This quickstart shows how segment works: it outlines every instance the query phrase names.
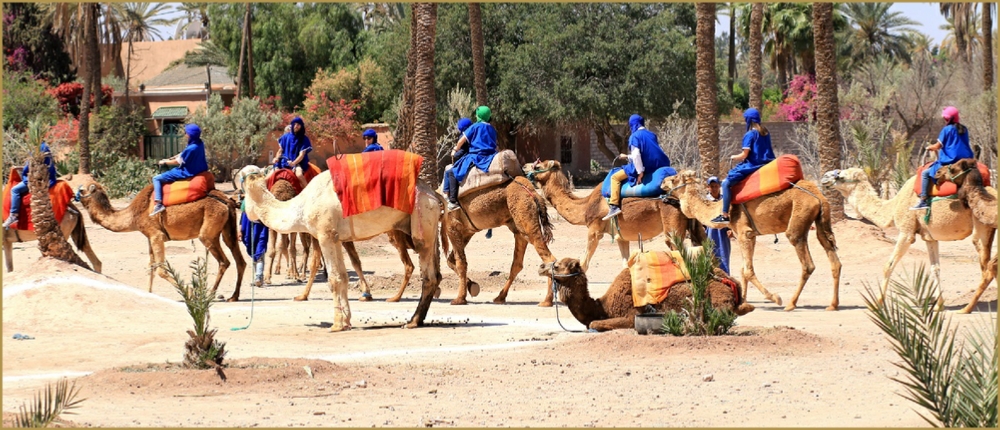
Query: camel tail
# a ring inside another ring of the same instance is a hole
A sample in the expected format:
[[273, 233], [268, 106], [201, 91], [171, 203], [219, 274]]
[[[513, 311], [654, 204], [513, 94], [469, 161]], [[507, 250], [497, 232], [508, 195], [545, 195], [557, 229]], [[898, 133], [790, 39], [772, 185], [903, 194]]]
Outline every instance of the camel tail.
[[82, 251], [84, 246], [84, 245], [88, 243], [88, 238], [84, 224], [84, 219], [81, 213], [76, 224], [71, 232], [71, 237], [76, 247], [77, 251]]
[[446, 201], [438, 193], [434, 193], [442, 209], [440, 217], [440, 229], [439, 231], [442, 251], [445, 258], [447, 259], [450, 250], [448, 236], [449, 220]]
[[554, 241], [553, 231], [554, 227], [547, 213], [547, 206], [545, 200], [536, 193], [533, 193], [533, 197], [536, 203], [537, 211], [543, 240], [547, 243], [550, 243]]
[[[822, 235], [832, 248], [833, 252], [838, 250], [835, 237], [833, 233], [832, 227], [831, 210], [829, 202], [824, 198], [820, 198], [821, 202], [820, 211], [815, 221], [816, 222], [818, 239], [822, 242], [825, 240], [819, 236]], [[823, 197], [821, 193], [819, 197]]]

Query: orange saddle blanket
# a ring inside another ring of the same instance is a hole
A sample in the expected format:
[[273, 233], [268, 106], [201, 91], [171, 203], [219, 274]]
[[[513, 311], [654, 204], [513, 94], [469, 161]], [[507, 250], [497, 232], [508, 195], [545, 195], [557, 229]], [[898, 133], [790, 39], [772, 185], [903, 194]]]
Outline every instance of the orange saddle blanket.
[[[954, 182], [946, 181], [945, 182], [931, 185], [931, 197], [945, 197], [957, 194], [958, 188]], [[917, 169], [916, 175], [917, 179], [914, 184], [914, 194], [921, 195], [921, 176], [924, 170], [929, 167], [932, 163], [927, 163]], [[977, 166], [983, 179], [983, 186], [991, 186], [990, 181], [991, 176], [988, 167], [982, 163], [977, 163]], [[942, 166], [941, 169], [947, 169], [947, 167]]]
[[391, 207], [409, 214], [413, 213], [418, 175], [424, 158], [416, 154], [400, 150], [385, 150], [331, 157], [326, 160], [332, 179], [332, 184], [342, 206], [344, 218], [386, 206]]
[[778, 157], [773, 161], [763, 166], [744, 180], [733, 187], [733, 199], [732, 204], [741, 204], [762, 196], [787, 189], [804, 177], [798, 157], [791, 154], [786, 154]]
[[195, 201], [205, 197], [210, 191], [215, 189], [214, 184], [215, 183], [214, 176], [210, 171], [206, 171], [195, 176], [190, 179], [178, 181], [163, 185], [163, 202], [164, 206], [176, 205]]
[[650, 251], [646, 252], [633, 252], [628, 262], [632, 283], [632, 291], [634, 306], [641, 307], [650, 304], [657, 304], [663, 302], [669, 293], [671, 287], [676, 284], [690, 279], [682, 257], [679, 251]]
[[[294, 173], [293, 169], [276, 169], [269, 174], [266, 181], [267, 189], [270, 191], [278, 180], [285, 180], [292, 184], [295, 191], [295, 195], [297, 195], [301, 192], [303, 188]], [[322, 171], [319, 167], [309, 162], [309, 168], [303, 172], [303, 175], [307, 184]]]
[[[65, 180], [58, 180], [55, 185], [49, 188], [49, 195], [51, 202], [54, 216], [57, 222], [61, 223], [72, 199], [74, 195], [72, 188]], [[3, 191], [2, 217], [6, 218], [10, 212], [11, 202], [11, 189], [22, 181], [20, 167], [16, 167], [12, 169], [8, 182]], [[23, 198], [21, 206], [18, 214], [18, 221], [15, 227], [18, 230], [34, 231], [34, 226], [31, 220], [31, 209], [30, 204], [31, 194], [27, 193]]]

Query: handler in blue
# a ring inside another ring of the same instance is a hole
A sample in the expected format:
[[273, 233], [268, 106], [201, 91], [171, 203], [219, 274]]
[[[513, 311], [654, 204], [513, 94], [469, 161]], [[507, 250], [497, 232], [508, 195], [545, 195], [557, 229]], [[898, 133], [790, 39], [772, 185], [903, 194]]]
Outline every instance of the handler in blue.
[[937, 142], [925, 148], [929, 151], [940, 151], [937, 160], [924, 170], [921, 177], [921, 188], [920, 201], [910, 210], [921, 210], [930, 208], [930, 193], [931, 185], [935, 183], [935, 174], [942, 166], [946, 166], [964, 158], [974, 158], [974, 154], [970, 146], [968, 129], [960, 123], [958, 109], [951, 106], [943, 108], [942, 117], [946, 125], [941, 131]]
[[279, 144], [281, 151], [272, 161], [275, 169], [292, 169], [295, 175], [304, 189], [307, 184], [303, 174], [304, 170], [302, 166], [309, 167], [309, 159], [307, 154], [313, 149], [310, 139], [306, 135], [304, 122], [300, 117], [296, 117], [289, 123], [292, 127], [291, 133], [286, 133], [279, 138]]
[[253, 284], [260, 287], [263, 283], [264, 255], [266, 254], [269, 231], [268, 227], [261, 222], [251, 222], [245, 212], [245, 201], [242, 197], [240, 203], [240, 209], [242, 213], [239, 233], [240, 239], [246, 247], [247, 253], [251, 256], [254, 263], [255, 272]]
[[[473, 123], [471, 119], [463, 117], [457, 123], [456, 128], [461, 136]], [[450, 168], [445, 174], [445, 180], [443, 186], [444, 193], [450, 196], [451, 180], [452, 176], [448, 174], [450, 172]], [[453, 167], [454, 165], [454, 161], [460, 158], [468, 153], [468, 149], [464, 146], [462, 149], [453, 153]]]
[[377, 134], [374, 130], [369, 128], [364, 131], [362, 135], [364, 142], [367, 146], [363, 149], [362, 153], [366, 152], [381, 151], [385, 149], [377, 142]]
[[[729, 228], [724, 228], [718, 229], [706, 226], [706, 234], [712, 241], [714, 245], [713, 252], [718, 259], [720, 264], [720, 268], [728, 274], [730, 273], [729, 267], [729, 263], [731, 252], [731, 239], [734, 235]], [[718, 177], [712, 176], [707, 181], [709, 192], [707, 199], [711, 201], [718, 201], [721, 196], [721, 185]]]
[[[8, 217], [2, 225], [5, 230], [19, 221], [19, 212], [22, 202], [24, 196], [29, 193], [28, 180], [30, 161], [27, 161], [22, 170], [22, 181], [11, 189], [11, 195], [10, 212]], [[45, 155], [44, 162], [47, 168], [49, 175], [49, 189], [56, 184], [57, 174], [56, 168], [51, 156], [51, 150], [47, 143], [42, 142], [39, 149], [40, 152]]]
[[162, 188], [163, 184], [175, 182], [180, 180], [189, 179], [208, 170], [207, 162], [204, 144], [200, 137], [201, 131], [197, 124], [188, 124], [185, 128], [188, 140], [188, 145], [180, 154], [168, 159], [159, 160], [158, 165], [174, 165], [178, 167], [153, 177], [154, 195], [155, 206], [149, 216], [155, 216], [166, 208], [162, 205], [163, 195]]
[[[459, 184], [463, 182], [467, 176], [471, 167], [475, 166], [483, 172], [487, 172], [492, 161], [497, 152], [497, 133], [495, 129], [489, 122], [491, 118], [491, 110], [486, 106], [479, 106], [475, 112], [477, 121], [467, 128], [457, 143], [455, 149], [452, 154], [455, 160], [452, 169], [447, 173], [448, 187], [448, 210], [454, 210], [460, 208], [458, 198]], [[468, 144], [468, 153], [463, 153], [463, 147]]]
[[643, 117], [634, 113], [629, 119], [629, 125], [631, 132], [629, 139], [630, 154], [620, 154], [618, 159], [628, 159], [629, 163], [621, 170], [612, 175], [610, 184], [609, 213], [602, 219], [607, 220], [620, 214], [621, 192], [622, 183], [627, 180], [630, 185], [634, 186], [642, 183], [642, 179], [645, 172], [653, 172], [662, 167], [670, 166], [670, 160], [660, 147], [656, 135], [644, 127], [645, 121]]
[[731, 160], [741, 161], [729, 171], [721, 186], [722, 192], [722, 213], [710, 222], [718, 224], [728, 224], [730, 220], [729, 213], [732, 196], [731, 187], [749, 176], [768, 163], [776, 159], [772, 148], [771, 137], [767, 129], [762, 125], [759, 111], [755, 108], [749, 108], [744, 114], [747, 130], [742, 141], [742, 153], [730, 156]]

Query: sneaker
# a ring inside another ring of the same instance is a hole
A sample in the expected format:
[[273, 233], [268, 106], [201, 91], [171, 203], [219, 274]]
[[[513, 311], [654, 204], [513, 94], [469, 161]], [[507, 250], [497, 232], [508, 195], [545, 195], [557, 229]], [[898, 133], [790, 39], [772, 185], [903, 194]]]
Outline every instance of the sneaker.
[[730, 218], [725, 215], [721, 214], [715, 218], [711, 220], [712, 223], [719, 224], [727, 224], [730, 222]]
[[5, 229], [7, 229], [12, 225], [16, 224], [19, 221], [18, 216], [15, 212], [15, 214], [11, 214], [4, 222], [1, 226]]
[[918, 204], [910, 208], [910, 210], [922, 210], [929, 209], [930, 207], [930, 203], [928, 200], [922, 199], [918, 202]]
[[457, 210], [461, 208], [459, 204], [453, 202], [449, 202], [447, 206], [448, 211], [452, 211]]
[[156, 215], [165, 210], [165, 206], [161, 203], [157, 202], [149, 216], [152, 217]]
[[608, 220], [617, 216], [622, 212], [620, 207], [615, 205], [609, 205], [610, 207], [609, 213], [601, 220]]

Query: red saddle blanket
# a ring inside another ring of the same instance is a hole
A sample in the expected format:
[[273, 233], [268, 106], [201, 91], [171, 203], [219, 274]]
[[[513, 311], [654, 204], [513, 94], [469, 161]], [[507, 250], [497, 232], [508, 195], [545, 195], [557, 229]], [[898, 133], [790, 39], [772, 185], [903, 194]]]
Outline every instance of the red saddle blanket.
[[733, 187], [733, 199], [732, 204], [741, 204], [762, 196], [787, 189], [804, 177], [799, 160], [796, 155], [786, 154], [778, 157], [773, 161], [763, 166], [744, 180]]
[[212, 190], [214, 190], [214, 176], [211, 172], [206, 171], [186, 180], [177, 181], [163, 185], [163, 202], [164, 206], [176, 205], [195, 201], [205, 197]]
[[[61, 223], [63, 219], [74, 194], [70, 185], [65, 180], [58, 180], [55, 185], [49, 188], [49, 195], [51, 202], [54, 215], [57, 223]], [[21, 168], [16, 167], [12, 169], [7, 185], [4, 187], [3, 196], [2, 212], [3, 218], [7, 217], [10, 211], [11, 203], [11, 189], [22, 181], [21, 174]], [[34, 226], [31, 220], [31, 209], [30, 202], [31, 194], [29, 193], [23, 197], [22, 204], [18, 214], [18, 221], [15, 227], [18, 230], [23, 230], [34, 231]]]
[[[300, 182], [296, 177], [292, 169], [275, 169], [267, 178], [267, 188], [270, 192], [276, 182], [280, 180], [288, 181], [293, 187], [295, 191], [295, 195], [297, 195], [301, 192], [303, 188]], [[309, 168], [303, 172], [303, 175], [307, 184], [322, 171], [319, 167], [309, 162]]]
[[330, 157], [327, 161], [334, 189], [341, 203], [344, 218], [386, 206], [411, 214], [414, 208], [417, 181], [423, 158], [416, 154], [400, 150], [384, 150]]
[[[936, 184], [932, 184], [931, 189], [931, 197], [945, 197], [957, 194], [958, 188], [954, 182], [948, 181]], [[914, 184], [914, 194], [921, 195], [921, 176], [924, 170], [929, 167], [932, 163], [927, 163], [917, 169], [916, 175], [917, 179]], [[991, 176], [988, 167], [982, 163], [977, 163], [977, 166], [983, 179], [983, 186], [991, 186], [990, 181]], [[947, 169], [947, 167], [942, 166], [941, 169]]]

